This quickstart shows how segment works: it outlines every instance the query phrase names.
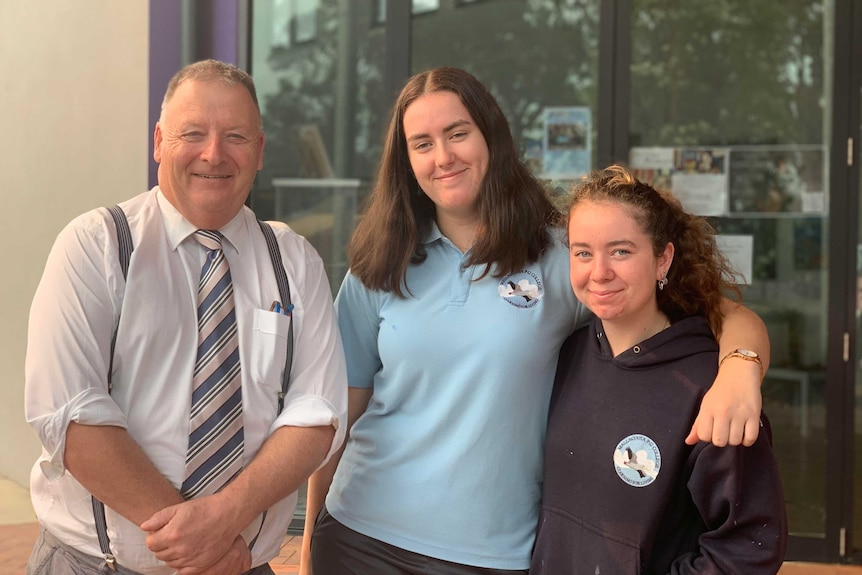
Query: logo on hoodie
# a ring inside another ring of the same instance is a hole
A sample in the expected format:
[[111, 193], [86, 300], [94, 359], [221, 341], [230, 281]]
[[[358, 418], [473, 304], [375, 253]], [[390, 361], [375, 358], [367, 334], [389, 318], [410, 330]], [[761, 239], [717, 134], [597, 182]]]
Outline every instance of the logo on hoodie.
[[615, 468], [618, 475], [624, 482], [635, 487], [644, 487], [654, 482], [659, 473], [661, 465], [661, 456], [660, 451], [655, 442], [647, 436], [640, 434], [634, 434], [625, 438], [617, 445], [613, 456]]

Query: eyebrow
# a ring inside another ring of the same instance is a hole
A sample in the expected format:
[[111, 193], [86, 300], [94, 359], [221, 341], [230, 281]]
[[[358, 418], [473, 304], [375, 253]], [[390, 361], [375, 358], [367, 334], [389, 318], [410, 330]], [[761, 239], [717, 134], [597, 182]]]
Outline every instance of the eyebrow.
[[[451, 123], [443, 128], [443, 132], [446, 133], [451, 131], [458, 127], [465, 125], [470, 125], [474, 124], [470, 121], [465, 119], [460, 119]], [[410, 142], [415, 140], [422, 139], [430, 137], [430, 134], [424, 133], [418, 133], [420, 134], [415, 134], [407, 138], [407, 141]]]
[[[625, 247], [636, 246], [635, 242], [630, 240], [622, 239], [620, 240], [614, 240], [606, 244], [602, 247], [619, 247], [623, 246]], [[590, 245], [584, 242], [572, 242], [569, 244], [569, 248], [578, 247], [590, 247]]]

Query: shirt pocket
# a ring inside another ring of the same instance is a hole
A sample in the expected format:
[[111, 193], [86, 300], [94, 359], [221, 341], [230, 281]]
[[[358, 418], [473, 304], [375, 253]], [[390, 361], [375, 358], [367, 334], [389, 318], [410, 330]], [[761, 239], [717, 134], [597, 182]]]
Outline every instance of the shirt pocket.
[[277, 400], [277, 395], [281, 390], [287, 352], [288, 338], [291, 327], [292, 317], [287, 315], [262, 309], [255, 310], [249, 363], [248, 367], [252, 380]]

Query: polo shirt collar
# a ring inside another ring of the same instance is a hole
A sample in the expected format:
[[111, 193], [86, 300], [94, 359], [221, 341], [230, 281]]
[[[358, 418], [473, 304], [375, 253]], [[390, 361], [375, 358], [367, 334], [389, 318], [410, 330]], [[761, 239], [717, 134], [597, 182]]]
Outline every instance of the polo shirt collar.
[[432, 224], [430, 229], [428, 233], [421, 243], [426, 245], [445, 238], [444, 237], [435, 221], [432, 220]]

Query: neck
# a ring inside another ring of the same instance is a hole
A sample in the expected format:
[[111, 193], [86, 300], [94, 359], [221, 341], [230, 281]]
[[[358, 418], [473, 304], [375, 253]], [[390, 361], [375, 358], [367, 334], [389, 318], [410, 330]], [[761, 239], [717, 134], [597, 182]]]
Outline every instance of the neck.
[[611, 348], [614, 357], [636, 345], [654, 336], [670, 326], [670, 321], [664, 313], [656, 309], [653, 313], [635, 322], [631, 321], [615, 322], [611, 320], [602, 320], [605, 336]]
[[476, 217], [464, 218], [460, 218], [449, 216], [442, 216], [438, 213], [436, 220], [438, 227], [443, 235], [449, 239], [463, 254], [472, 247], [478, 234], [479, 223]]

